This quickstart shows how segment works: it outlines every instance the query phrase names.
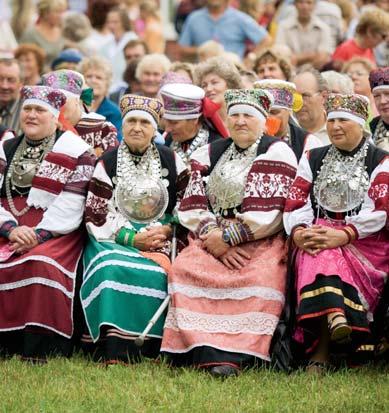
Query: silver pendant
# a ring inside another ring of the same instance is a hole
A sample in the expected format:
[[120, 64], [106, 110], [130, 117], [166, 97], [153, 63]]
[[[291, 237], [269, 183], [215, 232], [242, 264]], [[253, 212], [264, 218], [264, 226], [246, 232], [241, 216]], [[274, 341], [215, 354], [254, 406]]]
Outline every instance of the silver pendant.
[[161, 175], [164, 179], [165, 178], [169, 175], [169, 172], [167, 168], [162, 168], [161, 171]]

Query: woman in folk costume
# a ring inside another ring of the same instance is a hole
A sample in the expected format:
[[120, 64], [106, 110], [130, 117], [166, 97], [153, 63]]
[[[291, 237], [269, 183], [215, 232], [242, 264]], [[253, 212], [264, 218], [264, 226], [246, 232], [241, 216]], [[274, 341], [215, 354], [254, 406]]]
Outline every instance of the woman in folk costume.
[[257, 90], [228, 90], [225, 95], [231, 138], [217, 141], [201, 148], [192, 155], [191, 178], [178, 212], [179, 221], [193, 233], [188, 247], [182, 251], [175, 261], [169, 274], [169, 289], [172, 299], [166, 320], [161, 351], [165, 352], [174, 364], [189, 364], [208, 369], [216, 376], [236, 375], [240, 367], [253, 364], [256, 359], [269, 360], [269, 347], [283, 307], [286, 272], [285, 240], [282, 234], [282, 215], [288, 191], [296, 172], [297, 162], [293, 152], [286, 143], [263, 134], [266, 117], [272, 100], [267, 92]]
[[93, 173], [95, 158], [89, 154], [90, 146], [71, 132], [62, 133], [57, 129], [59, 111], [66, 101], [65, 95], [61, 92], [45, 86], [22, 87], [21, 94], [23, 101], [21, 113], [21, 124], [23, 135], [0, 143], [1, 202], [0, 207], [0, 312], [0, 349], [10, 354], [19, 353], [26, 359], [43, 360], [51, 353], [69, 355], [71, 351], [70, 339], [73, 331], [72, 315], [77, 264], [82, 253], [83, 235], [79, 228], [83, 217], [87, 187]]
[[296, 250], [297, 327], [295, 339], [302, 344], [306, 357], [310, 359], [309, 368], [316, 371], [328, 363], [330, 354], [354, 352], [362, 344], [368, 342], [370, 331], [369, 326], [382, 291], [389, 267], [389, 239], [387, 230], [389, 198], [389, 162], [388, 153], [376, 147], [364, 134], [364, 125], [368, 117], [368, 102], [362, 95], [329, 95], [327, 102], [327, 129], [332, 145], [311, 150], [304, 154], [300, 162], [296, 178], [289, 194], [284, 215], [284, 225], [293, 240]]
[[[89, 190], [86, 207], [86, 222], [89, 238], [84, 256], [84, 279], [81, 289], [81, 299], [89, 334], [83, 335], [84, 348], [95, 351], [95, 358], [109, 363], [135, 361], [140, 355], [153, 356], [158, 355], [163, 323], [162, 318], [152, 329], [141, 352], [134, 344], [134, 340], [143, 330], [166, 296], [167, 285], [166, 274], [170, 267], [169, 258], [172, 214], [180, 194], [184, 190], [188, 180], [188, 173], [181, 159], [168, 148], [153, 143], [163, 104], [157, 99], [124, 94], [120, 102], [123, 119], [123, 141], [118, 148], [104, 155], [97, 165]], [[146, 222], [153, 220], [152, 225]]]

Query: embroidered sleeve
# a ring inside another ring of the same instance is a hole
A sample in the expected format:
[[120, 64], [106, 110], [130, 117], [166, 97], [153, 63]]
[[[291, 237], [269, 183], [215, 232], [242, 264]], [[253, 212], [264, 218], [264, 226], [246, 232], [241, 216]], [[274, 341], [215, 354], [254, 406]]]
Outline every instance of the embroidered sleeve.
[[41, 229], [36, 229], [35, 231], [39, 245], [47, 241], [53, 237], [53, 234], [49, 231], [48, 231]]
[[106, 152], [117, 147], [119, 145], [118, 136], [118, 132], [116, 128], [113, 124], [109, 122], [105, 122], [103, 126], [101, 144], [102, 147], [104, 152]]
[[[0, 144], [0, 189], [2, 188], [4, 181], [4, 175], [6, 168], [7, 164], [2, 141]], [[15, 217], [8, 211], [3, 207], [0, 199], [0, 226], [7, 222], [14, 222], [16, 227], [17, 225], [17, 221]]]
[[267, 152], [258, 156], [254, 162], [252, 167], [248, 175], [245, 189], [245, 193], [242, 205], [241, 212], [236, 215], [238, 222], [231, 230], [238, 235], [237, 240], [248, 241], [254, 239], [260, 239], [271, 235], [279, 231], [282, 227], [282, 216], [290, 187], [296, 174], [297, 160], [291, 148], [285, 142], [276, 142], [271, 145]]
[[13, 229], [17, 227], [17, 225], [15, 221], [11, 221], [11, 220], [3, 223], [0, 227], [0, 236], [8, 238], [10, 233]]
[[294, 227], [301, 225], [306, 226], [310, 226], [314, 219], [314, 213], [311, 205], [310, 194], [312, 183], [312, 173], [308, 159], [309, 152], [303, 155], [299, 163], [296, 177], [289, 191], [289, 192], [284, 211], [283, 221], [285, 229], [288, 235], [290, 235]]
[[186, 188], [187, 188], [190, 176], [189, 172], [187, 168], [181, 158], [175, 154], [176, 169], [177, 175], [177, 180], [176, 184], [177, 192], [177, 205], [179, 205], [181, 200], [184, 196]]
[[73, 172], [69, 177], [63, 189], [65, 191], [81, 195], [86, 197], [88, 185], [92, 176], [94, 170], [94, 166], [96, 162], [96, 157], [88, 152], [86, 152], [78, 158], [77, 165]]
[[389, 211], [389, 157], [386, 157], [375, 169], [372, 173], [370, 180], [370, 184], [360, 211], [356, 216], [348, 217], [346, 219], [347, 224], [352, 227], [358, 238], [364, 238], [379, 231], [384, 228], [388, 221]]
[[191, 170], [189, 182], [179, 208], [178, 211], [178, 216], [181, 224], [194, 233], [198, 235], [204, 231], [204, 226], [208, 226], [212, 223], [216, 227], [216, 218], [212, 212], [208, 209], [208, 202], [205, 190], [204, 178], [207, 180], [210, 163], [209, 152], [209, 144], [200, 148], [193, 153], [191, 159]]

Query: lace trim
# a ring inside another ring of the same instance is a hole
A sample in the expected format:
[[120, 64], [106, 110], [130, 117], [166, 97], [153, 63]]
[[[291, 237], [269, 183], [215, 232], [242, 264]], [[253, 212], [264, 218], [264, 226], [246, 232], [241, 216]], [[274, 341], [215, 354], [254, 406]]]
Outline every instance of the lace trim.
[[225, 300], [229, 299], [234, 300], [242, 300], [254, 297], [261, 298], [265, 300], [269, 300], [281, 302], [283, 304], [285, 299], [282, 293], [274, 289], [266, 287], [253, 287], [231, 288], [220, 289], [218, 288], [206, 288], [198, 287], [176, 283], [169, 283], [168, 288], [169, 294], [179, 293], [192, 298], [204, 298], [216, 300]]
[[56, 329], [51, 326], [40, 323], [34, 322], [28, 322], [16, 327], [4, 328], [0, 328], [0, 332], [13, 331], [21, 330], [24, 329], [29, 326], [35, 326], [44, 328], [64, 337], [68, 339], [72, 338], [73, 332], [73, 321], [72, 324], [71, 329], [71, 334], [69, 335], [62, 332]]
[[184, 330], [195, 331], [199, 331], [212, 334], [220, 333], [235, 334], [243, 334], [241, 333], [260, 335], [273, 335], [275, 329], [278, 323], [279, 318], [271, 314], [259, 312], [252, 312], [235, 315], [214, 315], [189, 311], [177, 308], [173, 308], [168, 313], [165, 323], [165, 328], [170, 328], [177, 331]]
[[[158, 272], [166, 275], [166, 272], [161, 267], [153, 266], [145, 264], [133, 263], [126, 262], [119, 260], [109, 260], [99, 264], [85, 277], [84, 282], [85, 283], [98, 271], [103, 268], [109, 266], [113, 266], [124, 267], [128, 268], [137, 269], [153, 272]], [[86, 274], [85, 272], [84, 275]]]
[[142, 287], [131, 285], [123, 284], [118, 282], [106, 280], [99, 284], [86, 298], [81, 301], [85, 310], [100, 294], [104, 289], [112, 289], [116, 291], [132, 294], [158, 298], [162, 300], [166, 298], [167, 293], [162, 291], [150, 288]]
[[73, 298], [73, 292], [69, 292], [65, 287], [58, 282], [41, 277], [34, 277], [26, 279], [19, 281], [10, 283], [0, 284], [0, 291], [4, 291], [11, 290], [24, 287], [29, 286], [33, 284], [41, 284], [53, 288], [60, 290], [66, 296], [71, 299]]
[[140, 254], [118, 250], [107, 250], [97, 254], [97, 255], [93, 257], [84, 271], [84, 274], [88, 273], [88, 272], [93, 264], [98, 260], [103, 257], [112, 254], [122, 255], [124, 256], [140, 258]]
[[72, 279], [76, 278], [75, 277], [76, 271], [69, 271], [62, 266], [53, 259], [45, 256], [39, 255], [33, 255], [31, 256], [22, 258], [18, 260], [14, 261], [10, 263], [0, 264], [0, 269], [8, 268], [11, 267], [22, 264], [28, 261], [41, 261], [51, 265], [57, 268], [58, 269], [67, 276]]

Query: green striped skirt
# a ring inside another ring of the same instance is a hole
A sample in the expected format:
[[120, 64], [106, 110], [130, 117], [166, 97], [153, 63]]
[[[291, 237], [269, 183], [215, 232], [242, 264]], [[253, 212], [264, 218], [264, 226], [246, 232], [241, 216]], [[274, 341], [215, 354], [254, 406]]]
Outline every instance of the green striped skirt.
[[[167, 276], [165, 270], [153, 261], [142, 256], [137, 249], [120, 245], [112, 241], [97, 242], [94, 237], [90, 236], [84, 252], [84, 275], [80, 293], [82, 305], [89, 332], [94, 342], [100, 338], [100, 330], [102, 326], [113, 326], [126, 333], [138, 335], [142, 332], [164, 299], [167, 295]], [[147, 336], [161, 338], [165, 317], [160, 317]]]

